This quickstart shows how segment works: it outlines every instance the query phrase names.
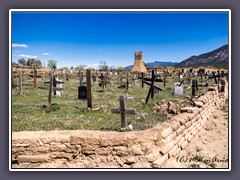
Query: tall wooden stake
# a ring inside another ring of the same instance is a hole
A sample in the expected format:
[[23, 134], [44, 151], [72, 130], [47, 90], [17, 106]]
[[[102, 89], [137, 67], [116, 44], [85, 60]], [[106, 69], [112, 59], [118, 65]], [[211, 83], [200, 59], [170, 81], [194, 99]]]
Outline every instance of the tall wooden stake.
[[166, 71], [164, 74], [164, 89], [166, 85]]
[[52, 104], [52, 97], [53, 83], [53, 74], [51, 74], [50, 79], [49, 89], [48, 104], [48, 112], [51, 112]]
[[142, 89], [144, 86], [144, 78], [143, 80], [144, 76], [144, 73], [142, 71], [141, 75], [142, 73]]
[[192, 80], [192, 99], [195, 95], [195, 94], [196, 88], [195, 90], [196, 86], [196, 80]]
[[[154, 98], [154, 86], [152, 86], [151, 91], [151, 98]], [[152, 81], [156, 80], [155, 79], [155, 74], [153, 69], [152, 71], [152, 75], [151, 78], [152, 76]]]
[[36, 90], [37, 86], [37, 71], [38, 70], [34, 69], [34, 87]]
[[119, 98], [120, 102], [120, 107], [121, 121], [121, 128], [126, 128], [127, 126], [127, 124], [125, 112], [125, 98], [122, 94]]
[[91, 86], [91, 73], [90, 69], [88, 69], [86, 70], [86, 74], [87, 88], [87, 107], [92, 109], [92, 101]]
[[24, 94], [23, 93], [22, 90], [22, 73], [23, 72], [19, 71], [19, 81], [20, 95]]

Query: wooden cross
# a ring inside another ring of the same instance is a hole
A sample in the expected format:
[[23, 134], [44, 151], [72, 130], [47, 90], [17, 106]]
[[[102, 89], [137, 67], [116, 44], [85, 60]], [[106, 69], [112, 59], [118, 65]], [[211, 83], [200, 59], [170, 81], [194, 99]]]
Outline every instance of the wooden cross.
[[[146, 104], [148, 103], [149, 97], [151, 93], [151, 98], [154, 98], [154, 88], [159, 90], [162, 91], [162, 89], [158, 87], [154, 86], [154, 82], [156, 81], [156, 77], [154, 73], [154, 70], [152, 70], [152, 74], [151, 83], [149, 83], [145, 81], [144, 82], [145, 84], [150, 85], [150, 90], [149, 88], [148, 94], [146, 100]], [[156, 82], [160, 82], [160, 79], [162, 83], [162, 81], [160, 78], [159, 81]]]
[[216, 77], [220, 76], [218, 75], [220, 74], [216, 75], [215, 74], [212, 70], [212, 72], [213, 76], [208, 78], [210, 79], [214, 78], [215, 82], [215, 84], [218, 84]]
[[41, 75], [37, 75], [37, 71], [35, 68], [32, 76], [32, 74], [28, 75], [33, 78], [34, 78], [34, 87], [36, 90], [37, 86], [37, 78], [42, 78], [42, 76]]
[[81, 87], [82, 85], [83, 77], [84, 77], [83, 73], [80, 69], [78, 75], [79, 73], [79, 83]]
[[112, 108], [111, 111], [113, 113], [122, 115], [121, 116], [121, 128], [127, 128], [127, 123], [126, 114], [128, 114], [135, 115], [136, 113], [136, 109], [128, 108], [130, 109], [125, 109], [125, 96], [123, 95], [121, 95], [119, 96], [120, 108]]
[[103, 92], [105, 92], [106, 86], [106, 84], [110, 82], [106, 77], [106, 76], [103, 75], [103, 73], [101, 73], [101, 76], [97, 77], [101, 79], [102, 80], [97, 81], [101, 83], [102, 91]]

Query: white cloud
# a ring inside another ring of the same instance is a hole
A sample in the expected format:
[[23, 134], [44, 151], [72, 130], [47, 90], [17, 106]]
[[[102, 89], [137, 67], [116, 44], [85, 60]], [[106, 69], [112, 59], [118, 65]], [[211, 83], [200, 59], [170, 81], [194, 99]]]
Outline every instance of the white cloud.
[[24, 48], [28, 48], [28, 45], [26, 44], [12, 44], [12, 47], [19, 47]]
[[45, 53], [41, 53], [46, 56], [50, 55], [52, 55], [47, 52], [43, 52]]
[[21, 54], [17, 55], [20, 57], [31, 58], [37, 58], [37, 56], [31, 55]]

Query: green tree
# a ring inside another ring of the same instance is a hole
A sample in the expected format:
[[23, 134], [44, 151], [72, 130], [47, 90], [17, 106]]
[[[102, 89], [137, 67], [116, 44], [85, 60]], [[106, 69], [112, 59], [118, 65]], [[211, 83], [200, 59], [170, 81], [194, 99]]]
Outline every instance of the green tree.
[[19, 59], [18, 60], [18, 64], [24, 66], [28, 65], [27, 64], [26, 60], [23, 58]]
[[168, 65], [167, 70], [173, 70], [176, 69], [172, 66], [169, 66]]
[[57, 61], [55, 60], [49, 60], [47, 66], [54, 70], [57, 68]]
[[42, 68], [42, 62], [39, 60], [37, 60], [33, 58], [29, 58], [26, 63], [26, 65], [32, 67], [30, 68], [34, 68], [38, 69]]

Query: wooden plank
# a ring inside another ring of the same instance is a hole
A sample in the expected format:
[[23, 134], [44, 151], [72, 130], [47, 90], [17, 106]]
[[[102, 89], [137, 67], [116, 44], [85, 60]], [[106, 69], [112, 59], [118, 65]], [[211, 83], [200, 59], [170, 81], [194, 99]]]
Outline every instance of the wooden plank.
[[37, 86], [37, 71], [38, 70], [34, 69], [34, 87], [36, 90]]
[[86, 74], [87, 88], [87, 107], [91, 109], [92, 109], [92, 100], [91, 85], [91, 73], [90, 69], [88, 69], [86, 70]]
[[48, 103], [48, 112], [51, 112], [52, 102], [52, 97], [53, 83], [53, 76], [51, 73], [50, 80], [49, 90]]
[[196, 80], [192, 80], [192, 97], [196, 96], [195, 95], [195, 93], [196, 89], [195, 91], [196, 85]]
[[[155, 74], [153, 69], [152, 71], [152, 75], [151, 78], [152, 76], [152, 81], [154, 81], [156, 79]], [[154, 98], [154, 89], [155, 88], [151, 87], [151, 98]]]
[[[154, 87], [154, 88], [159, 90], [162, 91], [163, 89], [159, 87], [155, 86]], [[143, 80], [144, 83], [150, 86], [151, 84], [151, 83], [144, 81]]]
[[24, 94], [23, 93], [22, 90], [22, 73], [23, 72], [19, 71], [19, 81], [20, 95]]
[[124, 95], [122, 95], [119, 97], [120, 107], [121, 121], [121, 128], [126, 128], [127, 126], [127, 124], [125, 112], [125, 99]]

